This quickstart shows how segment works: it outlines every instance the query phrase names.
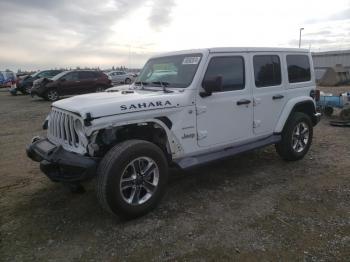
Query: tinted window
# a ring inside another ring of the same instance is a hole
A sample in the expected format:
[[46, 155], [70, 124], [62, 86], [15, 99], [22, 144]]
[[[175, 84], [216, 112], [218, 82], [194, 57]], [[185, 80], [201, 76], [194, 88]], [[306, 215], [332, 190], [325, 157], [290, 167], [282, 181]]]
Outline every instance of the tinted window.
[[80, 74], [80, 78], [83, 79], [92, 79], [96, 77], [94, 72], [85, 71], [83, 72], [78, 73]]
[[49, 77], [52, 77], [60, 73], [62, 71], [53, 70], [55, 71], [50, 71], [49, 75], [51, 76]]
[[46, 77], [48, 77], [50, 76], [50, 72], [48, 71], [43, 71], [39, 73], [38, 72], [37, 77], [43, 78]]
[[237, 56], [230, 57], [213, 57], [210, 61], [207, 70], [205, 74], [204, 80], [213, 80], [220, 75], [222, 77], [223, 91], [227, 91], [244, 89], [245, 84], [244, 67], [244, 61], [243, 57]]
[[311, 80], [311, 76], [309, 58], [307, 55], [287, 55], [287, 60], [288, 74], [289, 82], [292, 83], [309, 81]]
[[79, 80], [79, 77], [78, 72], [73, 72], [69, 73], [63, 76], [62, 78], [66, 79], [68, 81], [72, 81]]
[[280, 60], [278, 56], [276, 55], [256, 55], [253, 59], [254, 69], [255, 83], [256, 87], [262, 87], [280, 85], [281, 83], [281, 69]]

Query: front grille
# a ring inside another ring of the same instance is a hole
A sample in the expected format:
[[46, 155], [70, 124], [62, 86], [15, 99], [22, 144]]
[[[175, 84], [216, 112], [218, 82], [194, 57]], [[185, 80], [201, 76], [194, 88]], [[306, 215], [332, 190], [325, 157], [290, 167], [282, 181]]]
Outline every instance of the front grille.
[[66, 149], [72, 151], [76, 151], [82, 147], [81, 142], [77, 133], [74, 128], [74, 121], [80, 118], [72, 113], [62, 110], [56, 108], [52, 108], [50, 115], [48, 126], [48, 137], [50, 141], [57, 145], [62, 145]]

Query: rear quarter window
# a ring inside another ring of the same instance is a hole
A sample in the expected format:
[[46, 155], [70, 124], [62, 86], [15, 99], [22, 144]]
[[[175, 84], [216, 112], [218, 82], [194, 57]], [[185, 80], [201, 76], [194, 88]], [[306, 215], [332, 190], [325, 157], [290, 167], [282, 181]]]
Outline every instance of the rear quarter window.
[[287, 59], [288, 77], [289, 83], [291, 83], [306, 82], [311, 80], [311, 75], [309, 57], [306, 55], [287, 55]]

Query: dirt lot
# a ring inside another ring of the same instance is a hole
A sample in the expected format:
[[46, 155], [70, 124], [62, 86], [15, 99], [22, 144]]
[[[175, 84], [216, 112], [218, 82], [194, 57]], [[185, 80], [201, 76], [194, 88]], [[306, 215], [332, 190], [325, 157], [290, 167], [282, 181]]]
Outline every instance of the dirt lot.
[[[169, 261], [216, 261], [220, 260], [261, 261], [347, 261], [350, 256], [350, 129], [330, 127], [326, 118], [316, 127], [313, 145], [308, 155], [299, 162], [283, 162], [276, 153], [273, 146], [245, 154], [188, 172], [173, 170], [167, 194], [160, 205], [154, 212], [133, 221], [125, 221], [112, 217], [101, 209], [95, 196], [93, 181], [87, 185], [87, 193], [78, 195], [69, 193], [62, 185], [53, 183], [41, 174], [37, 163], [31, 161], [25, 156], [24, 147], [34, 135], [42, 134], [41, 125], [50, 109], [48, 102], [24, 96], [11, 97], [6, 92], [0, 92], [0, 247], [0, 260], [5, 261]], [[330, 88], [336, 93], [349, 88]]]

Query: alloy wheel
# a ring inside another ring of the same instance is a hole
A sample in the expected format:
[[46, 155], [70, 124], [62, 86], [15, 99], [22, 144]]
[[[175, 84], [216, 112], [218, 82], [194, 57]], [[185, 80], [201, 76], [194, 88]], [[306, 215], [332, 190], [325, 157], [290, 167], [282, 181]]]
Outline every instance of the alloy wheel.
[[306, 147], [309, 141], [309, 129], [308, 125], [304, 122], [299, 122], [295, 127], [292, 134], [292, 147], [295, 152], [299, 153], [303, 151]]
[[58, 92], [55, 90], [50, 90], [47, 94], [48, 99], [51, 101], [56, 101], [58, 98]]
[[123, 198], [128, 204], [135, 205], [140, 205], [148, 201], [152, 197], [156, 190], [158, 185], [159, 179], [159, 169], [155, 161], [148, 157], [140, 157], [133, 160], [127, 165], [122, 174], [120, 182], [120, 192]]

